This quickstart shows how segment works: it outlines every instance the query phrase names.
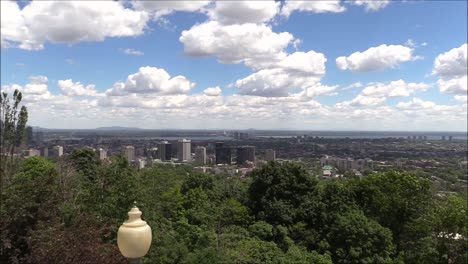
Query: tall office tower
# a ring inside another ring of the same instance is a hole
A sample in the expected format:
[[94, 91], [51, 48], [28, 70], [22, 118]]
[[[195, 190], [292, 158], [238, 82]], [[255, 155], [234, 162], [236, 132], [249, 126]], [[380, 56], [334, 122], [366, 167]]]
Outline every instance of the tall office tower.
[[162, 161], [170, 161], [172, 157], [172, 145], [167, 141], [163, 141], [158, 144], [158, 158]]
[[191, 141], [186, 139], [183, 139], [178, 141], [178, 148], [179, 146], [178, 152], [178, 156], [179, 162], [190, 162], [191, 160]]
[[424, 140], [427, 140], [427, 136], [423, 136]]
[[255, 162], [255, 147], [253, 146], [245, 146], [237, 148], [237, 164], [240, 165], [245, 165], [248, 161], [252, 162]]
[[249, 134], [244, 132], [241, 132], [239, 135], [239, 139], [242, 140], [248, 140], [249, 138]]
[[195, 150], [195, 162], [201, 164], [206, 164], [206, 148], [204, 147], [198, 146]]
[[453, 140], [453, 136], [449, 136], [448, 140], [451, 141]]
[[417, 136], [414, 136], [412, 137], [414, 141], [415, 140], [417, 139]]
[[101, 148], [99, 150], [99, 158], [100, 160], [104, 160], [107, 159], [107, 151]]
[[44, 148], [42, 154], [43, 157], [48, 157], [48, 151], [49, 153], [48, 149], [49, 150], [47, 146], [45, 147]]
[[63, 156], [63, 147], [61, 146], [54, 146], [53, 149], [53, 156], [55, 157], [59, 157]]
[[42, 144], [44, 140], [44, 136], [43, 132], [36, 132], [35, 135], [35, 143], [38, 144]]
[[422, 136], [418, 136], [418, 140], [422, 140], [424, 138]]
[[265, 159], [267, 161], [275, 161], [276, 156], [276, 152], [272, 149], [268, 149], [266, 150]]
[[216, 156], [215, 157], [216, 164], [231, 164], [231, 150], [229, 147], [225, 147], [224, 144], [224, 142], [216, 142], [215, 153]]
[[444, 141], [447, 139], [445, 138], [447, 137], [443, 136], [440, 138]]
[[123, 154], [127, 159], [130, 162], [135, 161], [135, 148], [132, 146], [124, 146], [122, 150]]
[[239, 139], [239, 133], [240, 132], [236, 131], [232, 133], [234, 134], [233, 135], [234, 139]]
[[146, 150], [146, 157], [152, 160], [152, 159], [159, 158], [158, 148], [156, 147], [152, 147], [154, 148], [150, 148]]
[[26, 136], [27, 144], [32, 144], [34, 142], [33, 133], [33, 128], [31, 126], [27, 126], [26, 129]]

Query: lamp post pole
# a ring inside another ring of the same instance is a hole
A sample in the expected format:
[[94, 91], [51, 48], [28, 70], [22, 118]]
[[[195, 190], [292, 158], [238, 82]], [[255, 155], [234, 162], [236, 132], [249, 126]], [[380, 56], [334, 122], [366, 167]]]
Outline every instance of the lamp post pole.
[[152, 237], [151, 227], [147, 223], [141, 219], [142, 212], [134, 205], [132, 209], [128, 213], [129, 218], [119, 228], [117, 235], [117, 241], [118, 247], [121, 253], [124, 257], [128, 258], [131, 264], [139, 264], [140, 258], [146, 255], [151, 245]]

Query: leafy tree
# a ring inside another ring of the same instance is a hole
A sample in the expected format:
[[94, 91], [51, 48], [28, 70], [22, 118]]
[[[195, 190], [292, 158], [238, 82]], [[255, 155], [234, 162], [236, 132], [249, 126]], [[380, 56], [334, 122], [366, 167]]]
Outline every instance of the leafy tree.
[[330, 244], [330, 250], [332, 254], [333, 263], [361, 263], [365, 264], [390, 263], [394, 263], [391, 257], [394, 252], [394, 247], [392, 241], [392, 234], [389, 230], [381, 226], [375, 221], [367, 218], [361, 211], [355, 210], [351, 210], [344, 214], [340, 215], [328, 234], [328, 240]]
[[0, 95], [0, 211], [3, 211], [3, 192], [6, 186], [10, 183], [11, 177], [15, 172], [17, 164], [16, 160], [13, 155], [16, 148], [20, 146], [24, 139], [26, 125], [28, 118], [28, 113], [26, 108], [24, 105], [19, 108], [22, 98], [22, 93], [17, 90], [13, 91], [13, 101], [11, 105], [7, 92], [2, 92]]
[[301, 213], [301, 221], [296, 222], [293, 226], [290, 227], [291, 238], [301, 245], [305, 246], [310, 250], [316, 250], [321, 253], [327, 253], [330, 249], [330, 244], [327, 237], [331, 229], [336, 223], [338, 217], [346, 213], [350, 210], [356, 210], [357, 208], [352, 199], [352, 194], [343, 182], [339, 181], [322, 181], [314, 192], [309, 193], [299, 208]]
[[404, 255], [405, 263], [420, 263], [424, 262], [437, 263], [466, 263], [468, 260], [468, 254], [466, 250], [468, 239], [468, 227], [467, 204], [466, 197], [455, 195], [452, 195], [435, 200], [430, 209], [420, 217], [409, 224], [405, 230], [406, 234], [402, 243], [405, 249]]
[[72, 163], [76, 170], [89, 180], [96, 180], [97, 169], [100, 162], [96, 153], [92, 150], [88, 148], [83, 148], [72, 151], [69, 157]]
[[249, 189], [249, 205], [255, 215], [260, 219], [265, 220], [272, 224], [280, 224], [289, 225], [293, 224], [300, 213], [297, 208], [303, 203], [309, 192], [313, 191], [317, 183], [315, 179], [309, 175], [303, 167], [294, 163], [287, 163], [282, 165], [275, 162], [270, 163], [252, 172], [252, 182]]
[[18, 173], [14, 175], [12, 182], [5, 191], [4, 209], [0, 213], [0, 218], [1, 242], [0, 247], [1, 251], [0, 262], [23, 262], [29, 255], [31, 250], [29, 246], [28, 239], [39, 221], [47, 221], [57, 214], [58, 183], [54, 164], [40, 157], [33, 157], [23, 161], [20, 165]]
[[210, 191], [214, 189], [214, 181], [213, 177], [207, 174], [201, 173], [191, 173], [184, 182], [181, 187], [181, 193], [184, 194], [188, 192], [189, 190], [199, 188], [203, 190], [204, 191]]
[[392, 231], [394, 240], [398, 247], [405, 226], [410, 222], [420, 216], [428, 207], [431, 197], [429, 181], [409, 173], [392, 171], [388, 172], [374, 174], [360, 180], [357, 179], [350, 182], [350, 186], [355, 196], [355, 200], [366, 215], [374, 219], [382, 225], [388, 228]]
[[80, 215], [73, 226], [65, 227], [57, 220], [44, 222], [38, 224], [37, 228], [32, 232], [30, 241], [32, 253], [27, 262], [34, 263], [62, 264], [65, 263], [84, 263], [127, 264], [128, 260], [121, 255], [116, 244], [103, 242], [103, 237], [107, 236], [111, 236], [114, 231], [115, 226], [88, 215]]

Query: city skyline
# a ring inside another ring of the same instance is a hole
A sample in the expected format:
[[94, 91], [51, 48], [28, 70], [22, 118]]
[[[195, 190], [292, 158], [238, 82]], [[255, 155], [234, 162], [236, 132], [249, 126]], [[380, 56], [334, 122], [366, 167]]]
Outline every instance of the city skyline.
[[113, 1], [97, 2], [74, 1], [66, 2], [18, 2], [1, 1], [1, 89], [10, 93], [15, 89], [22, 91], [25, 105], [29, 108], [29, 125], [51, 128], [91, 128], [117, 126], [153, 129], [258, 129], [372, 131], [467, 131], [467, 2], [373, 1], [281, 1], [233, 2], [227, 1], [117, 2]]

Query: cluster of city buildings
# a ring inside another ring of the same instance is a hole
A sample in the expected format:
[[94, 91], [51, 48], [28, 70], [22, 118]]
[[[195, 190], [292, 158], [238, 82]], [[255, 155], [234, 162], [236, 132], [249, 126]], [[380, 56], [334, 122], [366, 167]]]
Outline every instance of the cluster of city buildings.
[[362, 175], [362, 171], [366, 169], [373, 170], [374, 168], [374, 161], [368, 158], [362, 159], [343, 158], [336, 157], [325, 155], [320, 159], [320, 163], [322, 167], [322, 178], [328, 178], [339, 177], [343, 175], [337, 173], [338, 170], [342, 171], [351, 170], [354, 174], [358, 176]]
[[[407, 136], [407, 139], [410, 140], [416, 141], [417, 140], [421, 141], [422, 140], [426, 141], [428, 140], [428, 136], [424, 135], [415, 135], [411, 136]], [[453, 136], [447, 136], [443, 135], [439, 138], [443, 141], [447, 140], [448, 138], [448, 141], [452, 141], [453, 140]]]
[[[131, 164], [140, 169], [158, 164], [169, 164], [175, 166], [182, 164], [190, 164], [195, 171], [229, 175], [244, 175], [269, 161], [277, 161], [277, 153], [281, 153], [281, 157], [284, 161], [295, 160], [304, 164], [316, 177], [331, 178], [366, 175], [370, 172], [391, 169], [403, 169], [424, 171], [439, 178], [444, 178], [441, 168], [448, 168], [452, 171], [462, 170], [466, 171], [466, 140], [460, 140], [460, 136], [422, 134], [392, 138], [328, 138], [308, 135], [300, 136], [259, 136], [257, 132], [246, 133], [242, 132], [191, 132], [184, 131], [160, 132], [156, 135], [151, 132], [145, 132], [138, 135], [127, 133], [110, 133], [54, 131], [40, 132], [28, 128], [26, 132], [27, 143], [18, 150], [15, 155], [22, 155], [26, 157], [41, 156], [57, 159], [77, 149], [88, 147], [97, 153], [101, 161], [109, 161], [109, 157], [122, 154]], [[460, 183], [460, 179], [456, 184], [466, 189], [466, 183]]]
[[[122, 148], [123, 155], [131, 162], [136, 163], [138, 168], [144, 168], [146, 165], [154, 163], [192, 163], [199, 166], [194, 169], [204, 172], [210, 170], [204, 165], [216, 166], [217, 168], [233, 166], [234, 164], [238, 168], [255, 168], [259, 163], [256, 159], [256, 146], [229, 146], [222, 142], [218, 142], [214, 143], [214, 154], [208, 155], [206, 150], [212, 146], [196, 146], [192, 152], [192, 144], [191, 140], [185, 139], [177, 140], [177, 158], [173, 158], [174, 150], [172, 144], [167, 141], [158, 142], [156, 146], [146, 151], [147, 155], [138, 157], [135, 153], [135, 147], [128, 145]], [[274, 161], [276, 158], [276, 153], [272, 148], [265, 150], [265, 157], [264, 161]]]

